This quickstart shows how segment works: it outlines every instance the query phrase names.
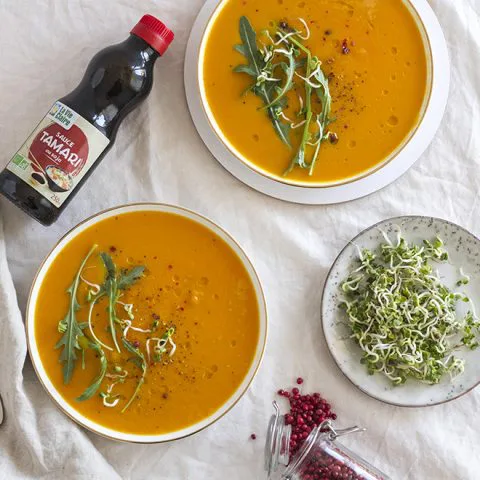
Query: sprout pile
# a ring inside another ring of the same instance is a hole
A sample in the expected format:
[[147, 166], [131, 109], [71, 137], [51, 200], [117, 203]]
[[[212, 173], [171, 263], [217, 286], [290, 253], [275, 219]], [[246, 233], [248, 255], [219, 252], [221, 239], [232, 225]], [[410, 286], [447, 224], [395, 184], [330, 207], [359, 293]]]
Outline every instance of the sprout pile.
[[[464, 372], [464, 361], [454, 354], [460, 347], [474, 349], [479, 346], [478, 339], [480, 327], [473, 304], [465, 294], [452, 291], [443, 284], [432, 264], [448, 262], [449, 256], [441, 239], [437, 238], [433, 241], [424, 240], [423, 245], [409, 244], [399, 232], [396, 241], [392, 242], [384, 233], [385, 243], [381, 244], [376, 252], [368, 250], [359, 251], [359, 265], [341, 285], [346, 299], [341, 305], [345, 308], [352, 337], [363, 351], [362, 362], [371, 374], [379, 372], [389, 378], [394, 385], [404, 384], [410, 377], [429, 384], [438, 384], [447, 373], [452, 378]], [[458, 302], [467, 302], [470, 308], [466, 315], [458, 315], [457, 310]], [[463, 274], [456, 286], [467, 285], [469, 278]]]

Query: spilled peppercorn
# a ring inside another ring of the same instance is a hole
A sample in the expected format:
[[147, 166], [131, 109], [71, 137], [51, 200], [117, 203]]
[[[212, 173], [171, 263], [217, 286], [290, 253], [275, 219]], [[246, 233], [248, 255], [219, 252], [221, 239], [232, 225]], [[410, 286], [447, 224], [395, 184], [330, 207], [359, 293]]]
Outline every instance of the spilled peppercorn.
[[[331, 411], [331, 406], [318, 392], [311, 394], [302, 395], [298, 387], [293, 387], [290, 391], [282, 389], [278, 391], [278, 395], [288, 399], [290, 406], [290, 410], [285, 416], [285, 425], [291, 425], [292, 431], [290, 438], [290, 455], [293, 456], [300, 448], [305, 440], [314, 428], [318, 426], [326, 420], [330, 419], [335, 420], [338, 416]], [[300, 376], [297, 380], [297, 385], [302, 385], [304, 381]]]

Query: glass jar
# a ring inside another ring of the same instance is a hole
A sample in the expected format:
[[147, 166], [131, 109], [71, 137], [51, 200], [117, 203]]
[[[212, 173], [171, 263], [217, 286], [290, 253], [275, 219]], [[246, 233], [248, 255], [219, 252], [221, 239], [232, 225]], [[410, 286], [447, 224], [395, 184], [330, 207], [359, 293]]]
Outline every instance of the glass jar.
[[332, 479], [347, 480], [390, 480], [388, 476], [381, 472], [337, 441], [340, 436], [364, 430], [358, 427], [354, 427], [337, 431], [329, 420], [324, 422], [319, 426], [313, 429], [296, 455], [290, 460], [289, 448], [290, 444], [291, 426], [285, 423], [284, 416], [280, 414], [279, 406], [274, 402], [275, 413], [271, 418], [268, 428], [265, 450], [265, 469], [269, 480], [328, 480]]

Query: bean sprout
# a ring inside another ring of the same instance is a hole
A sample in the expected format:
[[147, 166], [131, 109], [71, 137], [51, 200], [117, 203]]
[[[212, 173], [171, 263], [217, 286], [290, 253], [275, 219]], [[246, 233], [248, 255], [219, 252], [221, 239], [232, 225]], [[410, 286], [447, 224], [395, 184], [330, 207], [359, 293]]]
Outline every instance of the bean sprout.
[[303, 18], [299, 17], [298, 19], [303, 25], [305, 29], [305, 34], [302, 35], [300, 32], [297, 32], [297, 36], [303, 40], [308, 40], [310, 37], [310, 30], [306, 22]]
[[144, 329], [137, 327], [132, 326], [132, 321], [130, 320], [125, 319], [120, 321], [120, 322], [124, 328], [123, 333], [123, 337], [127, 338], [127, 334], [130, 329], [141, 333], [150, 333], [153, 331], [150, 329]]
[[89, 331], [92, 336], [98, 344], [99, 344], [106, 349], [113, 352], [113, 348], [112, 348], [101, 341], [96, 335], [93, 328], [92, 321], [92, 315], [94, 307], [96, 303], [96, 301], [92, 301], [90, 304], [89, 308], [88, 319], [88, 325]]
[[91, 294], [95, 296], [99, 294], [101, 289], [101, 286], [98, 284], [90, 282], [87, 280], [80, 274], [80, 279], [86, 284], [91, 287], [91, 291], [90, 289]]
[[173, 356], [175, 352], [177, 347], [175, 343], [174, 342], [170, 336], [168, 339], [168, 340], [170, 344], [172, 347], [171, 352], [170, 350], [169, 356], [171, 357]]
[[171, 346], [171, 350], [169, 354], [170, 358], [175, 352], [177, 347], [172, 338], [171, 338], [174, 333], [175, 329], [171, 328], [166, 331], [162, 338], [158, 338], [156, 337], [147, 339], [146, 344], [147, 355], [148, 363], [152, 362], [151, 361], [150, 342], [154, 342], [157, 344], [153, 347], [154, 353], [154, 361], [156, 362], [160, 361], [163, 354], [167, 352], [166, 346], [168, 342]]

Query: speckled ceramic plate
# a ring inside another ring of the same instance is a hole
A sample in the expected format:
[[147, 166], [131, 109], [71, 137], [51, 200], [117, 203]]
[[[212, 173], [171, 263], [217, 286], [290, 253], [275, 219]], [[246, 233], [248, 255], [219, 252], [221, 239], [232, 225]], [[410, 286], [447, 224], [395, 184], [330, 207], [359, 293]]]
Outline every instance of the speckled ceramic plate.
[[[480, 348], [476, 350], [460, 349], [456, 352], [457, 356], [465, 360], [465, 372], [451, 381], [448, 377], [434, 387], [411, 379], [401, 386], [393, 386], [387, 378], [380, 374], [368, 375], [366, 368], [360, 364], [361, 350], [348, 335], [348, 328], [345, 322], [346, 318], [339, 305], [344, 298], [339, 285], [348, 275], [354, 265], [358, 255], [357, 246], [361, 249], [367, 248], [373, 250], [384, 241], [381, 231], [385, 232], [394, 239], [399, 226], [404, 238], [409, 242], [421, 243], [425, 239], [432, 239], [438, 236], [443, 240], [450, 256], [449, 262], [445, 264], [438, 264], [438, 271], [445, 285], [455, 290], [465, 292], [480, 308], [480, 240], [463, 228], [447, 221], [429, 217], [410, 216], [412, 217], [399, 217], [383, 221], [365, 230], [352, 240], [341, 252], [335, 261], [328, 275], [324, 289], [322, 303], [322, 313], [323, 329], [328, 347], [336, 363], [348, 379], [365, 393], [383, 402], [400, 406], [413, 407], [431, 406], [453, 400], [475, 388], [480, 382]], [[460, 266], [470, 277], [469, 284], [459, 289], [455, 285], [460, 277]], [[460, 305], [458, 314], [465, 314], [469, 305]]]

